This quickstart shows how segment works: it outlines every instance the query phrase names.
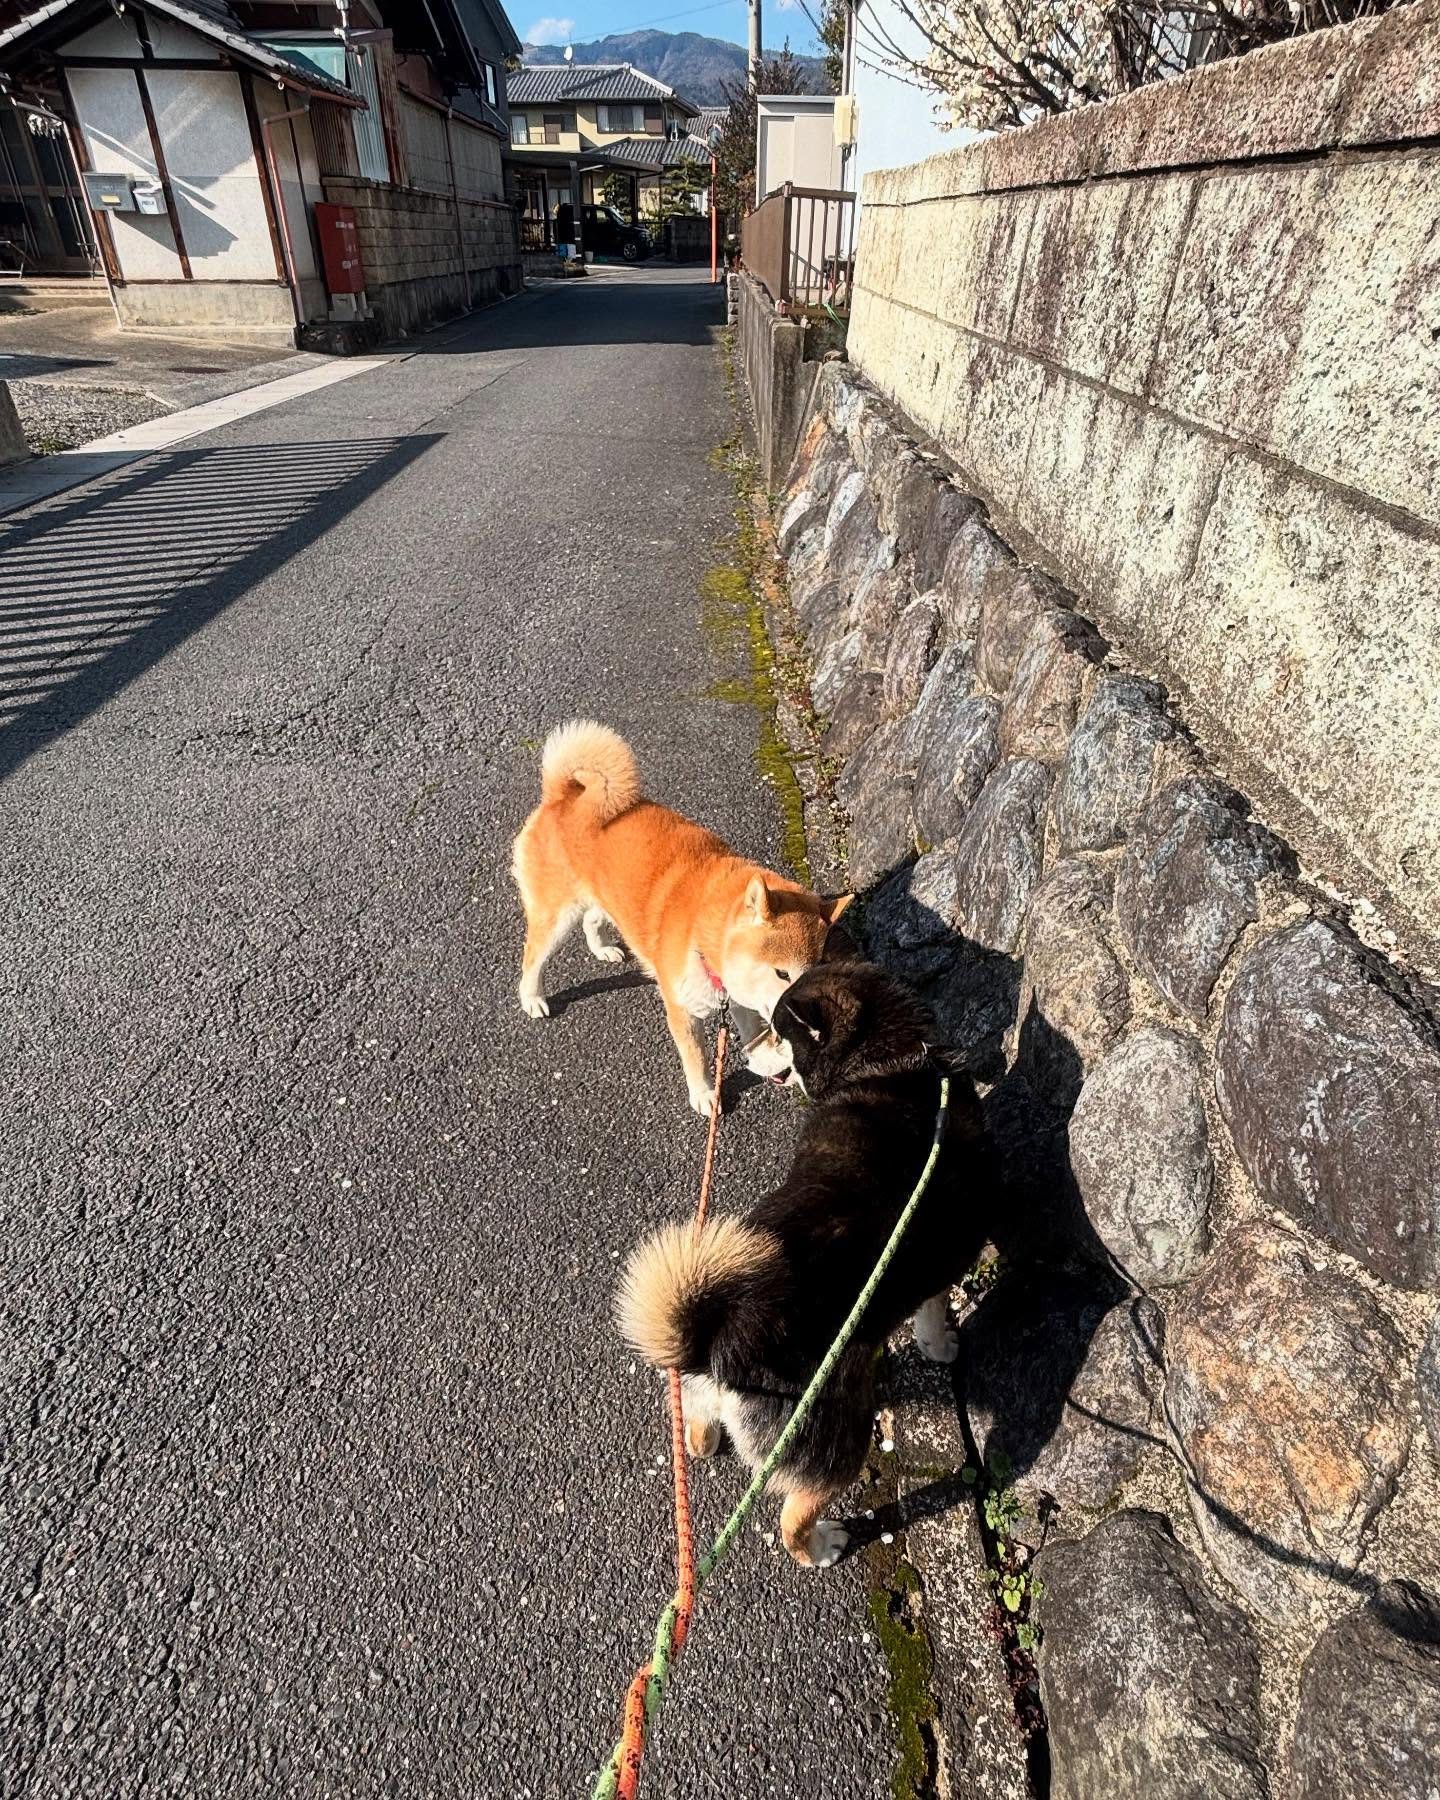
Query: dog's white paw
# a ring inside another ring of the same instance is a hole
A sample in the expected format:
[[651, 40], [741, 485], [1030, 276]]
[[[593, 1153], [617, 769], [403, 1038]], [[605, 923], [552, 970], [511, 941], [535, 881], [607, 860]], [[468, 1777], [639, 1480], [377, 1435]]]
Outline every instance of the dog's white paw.
[[960, 1345], [959, 1334], [949, 1322], [948, 1290], [925, 1301], [914, 1313], [911, 1321], [915, 1342], [922, 1355], [932, 1362], [946, 1364], [954, 1362], [958, 1357]]
[[836, 1522], [822, 1519], [817, 1521], [809, 1533], [806, 1546], [812, 1566], [819, 1568], [826, 1568], [833, 1565], [839, 1558], [849, 1542], [849, 1533]]
[[520, 1005], [527, 1016], [533, 1019], [541, 1019], [550, 1016], [550, 1010], [548, 1002], [544, 997], [538, 994], [531, 995], [522, 993], [520, 997]]
[[958, 1357], [960, 1345], [959, 1333], [946, 1320], [938, 1326], [925, 1315], [917, 1315], [914, 1324], [914, 1334], [916, 1345], [926, 1359], [939, 1364], [953, 1363]]
[[689, 1104], [696, 1113], [708, 1120], [712, 1111], [714, 1096], [714, 1089], [708, 1083], [701, 1087], [692, 1087], [689, 1091]]
[[596, 959], [604, 963], [623, 963], [625, 953], [620, 946], [601, 943], [592, 947], [593, 954]]
[[692, 1457], [707, 1458], [717, 1453], [722, 1440], [722, 1429], [718, 1422], [697, 1418], [691, 1418], [686, 1421], [685, 1430], [687, 1447]]

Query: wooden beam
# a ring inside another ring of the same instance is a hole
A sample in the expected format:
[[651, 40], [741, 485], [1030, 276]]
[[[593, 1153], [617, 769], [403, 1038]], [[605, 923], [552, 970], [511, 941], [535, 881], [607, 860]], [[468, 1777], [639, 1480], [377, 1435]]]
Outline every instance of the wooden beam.
[[194, 278], [184, 239], [174, 192], [171, 183], [164, 151], [151, 103], [143, 67], [135, 66], [135, 75], [149, 134], [157, 172], [166, 203], [177, 253], [180, 261], [183, 278], [188, 281]]
[[[89, 206], [92, 223], [110, 287], [123, 280], [110, 220], [107, 213]], [[84, 192], [83, 173], [93, 172], [71, 92], [62, 71], [59, 87], [63, 100], [65, 120], [77, 169], [82, 174], [81, 187]]]

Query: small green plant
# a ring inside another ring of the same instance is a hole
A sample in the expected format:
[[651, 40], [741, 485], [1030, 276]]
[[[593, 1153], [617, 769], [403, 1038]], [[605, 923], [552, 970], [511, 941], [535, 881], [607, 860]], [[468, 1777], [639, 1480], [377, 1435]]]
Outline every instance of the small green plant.
[[1038, 1641], [1038, 1628], [1027, 1619], [1018, 1618], [1041, 1595], [1042, 1585], [1027, 1566], [1028, 1551], [1014, 1542], [1015, 1528], [1024, 1515], [1023, 1504], [1010, 1482], [1014, 1466], [1005, 1451], [995, 1451], [984, 1468], [969, 1463], [960, 1470], [961, 1482], [979, 1492], [981, 1514], [990, 1545], [985, 1574], [1000, 1607], [1015, 1620], [1015, 1642], [1029, 1653]]
[[986, 1526], [996, 1537], [1000, 1547], [1004, 1548], [1015, 1524], [1020, 1519], [1023, 1510], [1020, 1501], [1012, 1489], [1007, 1488], [999, 1489], [993, 1487], [985, 1494], [983, 1507]]
[[994, 1287], [1002, 1275], [1004, 1267], [1002, 1255], [998, 1252], [978, 1258], [962, 1277], [960, 1284], [972, 1299], [977, 1299]]
[[[1004, 1568], [992, 1564], [987, 1571], [987, 1577], [1001, 1605], [1011, 1614], [1018, 1614], [1027, 1602], [1037, 1600], [1043, 1591], [1043, 1584], [1025, 1568]], [[1027, 1621], [1025, 1629], [1033, 1635], [1035, 1630]]]

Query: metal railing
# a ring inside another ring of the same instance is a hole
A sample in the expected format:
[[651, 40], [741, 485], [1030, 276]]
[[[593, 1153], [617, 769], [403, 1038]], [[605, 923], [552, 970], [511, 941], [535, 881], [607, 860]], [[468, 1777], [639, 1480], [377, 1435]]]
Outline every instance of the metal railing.
[[855, 195], [849, 192], [801, 188], [789, 183], [754, 208], [742, 222], [742, 257], [746, 268], [763, 283], [775, 303], [798, 308], [847, 305], [853, 265]]

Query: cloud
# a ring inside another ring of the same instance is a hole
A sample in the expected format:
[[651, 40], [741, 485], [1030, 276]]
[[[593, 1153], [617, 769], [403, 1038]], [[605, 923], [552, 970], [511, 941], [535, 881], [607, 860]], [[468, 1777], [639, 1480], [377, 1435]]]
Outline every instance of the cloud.
[[532, 24], [525, 34], [525, 41], [533, 45], [564, 44], [572, 39], [576, 23], [573, 19], [560, 17], [541, 17]]

